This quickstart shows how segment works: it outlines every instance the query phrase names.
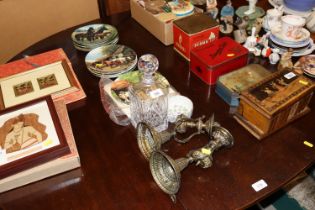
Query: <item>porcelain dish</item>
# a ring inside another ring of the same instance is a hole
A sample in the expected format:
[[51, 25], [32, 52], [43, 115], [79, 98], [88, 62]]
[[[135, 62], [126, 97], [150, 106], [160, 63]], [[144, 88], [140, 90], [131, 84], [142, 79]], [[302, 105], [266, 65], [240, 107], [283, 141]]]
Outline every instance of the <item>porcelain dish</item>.
[[85, 62], [88, 69], [92, 74], [99, 77], [104, 76], [110, 78], [114, 78], [121, 74], [132, 70], [136, 67], [137, 61], [137, 56], [134, 50], [124, 45], [107, 45], [109, 46], [104, 46], [96, 48], [92, 50], [86, 55]]

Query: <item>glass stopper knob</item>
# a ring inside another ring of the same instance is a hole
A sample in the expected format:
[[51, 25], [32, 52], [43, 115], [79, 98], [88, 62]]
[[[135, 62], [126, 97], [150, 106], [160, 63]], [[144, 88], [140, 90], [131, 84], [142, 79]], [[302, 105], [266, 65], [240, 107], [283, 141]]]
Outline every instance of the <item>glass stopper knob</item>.
[[138, 63], [138, 69], [144, 74], [143, 77], [143, 82], [147, 83], [151, 83], [153, 73], [157, 70], [159, 66], [159, 62], [156, 56], [151, 54], [145, 54], [140, 57]]

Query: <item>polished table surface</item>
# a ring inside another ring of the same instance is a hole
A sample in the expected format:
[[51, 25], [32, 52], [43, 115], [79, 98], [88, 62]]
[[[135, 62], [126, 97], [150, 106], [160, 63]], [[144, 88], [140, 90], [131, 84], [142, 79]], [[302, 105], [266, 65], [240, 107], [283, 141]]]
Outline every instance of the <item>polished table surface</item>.
[[[257, 140], [239, 124], [233, 118], [229, 113], [229, 106], [215, 94], [214, 88], [207, 85], [189, 71], [189, 64], [173, 50], [172, 46], [166, 47], [134, 20], [130, 17], [130, 13], [123, 13], [116, 16], [108, 17], [105, 22], [116, 26], [119, 32], [119, 43], [124, 44], [134, 49], [139, 56], [146, 53], [156, 54], [160, 62], [159, 70], [181, 94], [190, 97], [194, 104], [193, 118], [203, 115], [209, 118], [213, 112], [216, 120], [230, 131], [236, 140], [233, 148], [217, 151], [214, 155], [214, 163], [212, 167], [207, 169], [202, 169], [192, 164], [182, 172], [180, 189], [177, 195], [177, 201], [175, 205], [169, 197], [159, 189], [151, 176], [148, 163], [142, 156], [137, 146], [134, 127], [130, 126], [123, 127], [112, 122], [101, 104], [98, 84], [99, 78], [93, 76], [87, 71], [84, 60], [86, 53], [78, 51], [74, 48], [70, 37], [71, 33], [76, 27], [61, 32], [35, 44], [14, 58], [17, 59], [26, 54], [31, 55], [62, 47], [71, 61], [78, 77], [87, 95], [86, 104], [74, 110], [69, 111], [69, 115], [81, 160], [82, 168], [50, 178], [4, 193], [0, 195], [0, 207], [7, 210], [28, 209], [127, 209], [185, 209], [194, 210], [209, 209], [213, 210], [246, 208], [271, 194], [287, 183], [315, 162], [315, 150], [302, 144], [306, 140], [315, 144], [314, 120], [315, 116], [315, 98], [310, 101], [311, 112], [262, 141]], [[163, 145], [163, 150], [173, 158], [183, 157], [190, 149], [197, 148], [205, 144], [208, 140], [205, 136], [199, 135], [185, 145], [181, 145], [173, 141]], [[257, 192], [252, 188], [252, 184], [263, 179], [268, 186]], [[258, 62], [272, 68], [267, 61], [253, 58], [252, 62]]]

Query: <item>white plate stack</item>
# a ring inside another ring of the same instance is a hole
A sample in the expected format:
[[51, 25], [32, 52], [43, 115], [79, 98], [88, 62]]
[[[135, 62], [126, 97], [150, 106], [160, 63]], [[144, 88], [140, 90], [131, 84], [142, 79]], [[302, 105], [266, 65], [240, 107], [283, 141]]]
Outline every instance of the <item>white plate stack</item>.
[[295, 40], [289, 39], [283, 36], [281, 32], [276, 32], [278, 33], [272, 32], [269, 38], [269, 43], [270, 47], [279, 49], [279, 53], [282, 54], [285, 52], [287, 52], [290, 47], [293, 51], [293, 56], [301, 56], [310, 54], [315, 48], [314, 42], [310, 36], [310, 32], [306, 29], [302, 28], [301, 32], [301, 36], [299, 38]]

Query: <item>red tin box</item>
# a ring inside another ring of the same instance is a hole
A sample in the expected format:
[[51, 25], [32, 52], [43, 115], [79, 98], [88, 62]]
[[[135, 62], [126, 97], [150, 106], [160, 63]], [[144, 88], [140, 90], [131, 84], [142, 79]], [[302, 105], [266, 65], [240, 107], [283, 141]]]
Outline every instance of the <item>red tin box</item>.
[[174, 49], [186, 59], [190, 61], [190, 53], [192, 49], [196, 49], [210, 45], [213, 41], [217, 39], [219, 35], [219, 26], [217, 22], [210, 17], [204, 14], [199, 13], [190, 16], [173, 21], [173, 29], [174, 45]]
[[224, 74], [240, 68], [247, 64], [248, 56], [248, 50], [238, 43], [228, 37], [223, 37], [213, 42], [206, 48], [199, 49], [195, 49], [191, 52], [190, 63], [190, 67], [191, 71], [195, 73], [199, 77], [206, 83], [210, 85], [215, 84], [218, 77]]

